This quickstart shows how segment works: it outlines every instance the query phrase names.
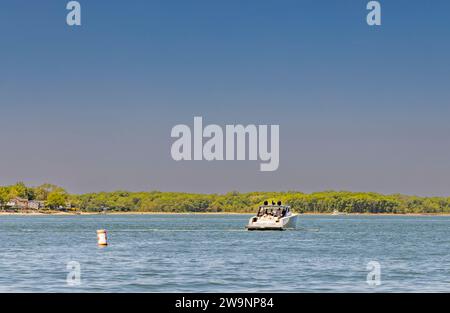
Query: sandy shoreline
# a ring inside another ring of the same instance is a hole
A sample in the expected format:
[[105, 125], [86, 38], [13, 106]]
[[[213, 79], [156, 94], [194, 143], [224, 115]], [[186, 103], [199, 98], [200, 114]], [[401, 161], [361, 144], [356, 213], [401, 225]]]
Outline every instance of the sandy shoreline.
[[250, 215], [255, 213], [241, 213], [227, 212], [223, 213], [217, 212], [107, 212], [109, 213], [85, 212], [76, 213], [68, 212], [51, 212], [47, 213], [41, 212], [0, 212], [0, 216], [6, 216], [10, 215], [15, 216], [39, 216], [60, 215], [67, 216], [90, 215]]
[[[0, 216], [49, 216], [53, 215], [66, 216], [89, 215], [251, 215], [255, 212], [238, 212], [240, 213], [232, 212], [111, 212], [107, 213], [87, 212], [71, 213], [73, 212], [4, 212], [0, 212]], [[386, 213], [349, 213], [347, 214], [343, 214], [338, 216], [450, 216], [450, 214], [436, 213], [406, 213], [402, 214]], [[337, 216], [330, 213], [303, 213], [299, 215], [303, 215], [332, 216]]]

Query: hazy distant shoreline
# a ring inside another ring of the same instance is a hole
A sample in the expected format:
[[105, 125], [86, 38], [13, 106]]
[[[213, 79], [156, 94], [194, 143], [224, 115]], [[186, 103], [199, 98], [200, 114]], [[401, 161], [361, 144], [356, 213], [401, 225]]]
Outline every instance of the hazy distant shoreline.
[[242, 193], [235, 191], [224, 194], [205, 194], [174, 192], [162, 192], [158, 191], [138, 192], [120, 191], [79, 194], [70, 194], [62, 187], [50, 184], [44, 184], [32, 187], [26, 185], [19, 181], [16, 185], [0, 186], [0, 208], [3, 212], [32, 213], [38, 212], [45, 213], [55, 213], [66, 212], [76, 214], [80, 212], [94, 213], [103, 212], [111, 213], [122, 212], [126, 214], [142, 214], [181, 213], [185, 214], [200, 213], [254, 213], [266, 200], [270, 203], [281, 203], [291, 206], [294, 211], [301, 213], [313, 213], [328, 214], [334, 211], [352, 214], [430, 214], [441, 215], [450, 214], [450, 197], [423, 197], [398, 194], [385, 195], [372, 192], [328, 191], [305, 193], [298, 191], [276, 192], [252, 192]]
[[[0, 212], [0, 216], [48, 216], [52, 215], [67, 216], [90, 215], [251, 215], [256, 214], [253, 212], [110, 212], [106, 213], [96, 212], [80, 212], [78, 213], [66, 212]], [[450, 214], [438, 213], [348, 213], [339, 215], [340, 216], [450, 216]], [[330, 213], [302, 213], [299, 215], [337, 216]]]

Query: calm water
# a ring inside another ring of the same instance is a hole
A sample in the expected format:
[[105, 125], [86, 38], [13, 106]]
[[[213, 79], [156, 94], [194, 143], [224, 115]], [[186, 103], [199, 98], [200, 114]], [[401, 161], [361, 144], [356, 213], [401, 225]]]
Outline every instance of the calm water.
[[[102, 291], [119, 292], [349, 292], [450, 291], [450, 217], [301, 216], [298, 230], [281, 232], [248, 232], [243, 229], [249, 216], [245, 215], [155, 215], [139, 216], [125, 215], [99, 216], [40, 216], [36, 217], [0, 216], [0, 292], [98, 292]], [[381, 286], [371, 287], [366, 283], [367, 265], [371, 260], [381, 263]], [[81, 266], [81, 286], [68, 286], [66, 282], [68, 261], [78, 261]], [[100, 249], [96, 244], [96, 229], [108, 229], [110, 246]]]

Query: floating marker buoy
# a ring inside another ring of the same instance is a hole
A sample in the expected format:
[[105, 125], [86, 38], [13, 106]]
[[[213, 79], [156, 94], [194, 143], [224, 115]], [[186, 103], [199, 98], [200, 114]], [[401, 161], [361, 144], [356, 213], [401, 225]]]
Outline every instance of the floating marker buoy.
[[98, 245], [102, 246], [106, 246], [108, 245], [107, 240], [107, 234], [106, 230], [102, 229], [101, 230], [97, 230], [97, 235]]

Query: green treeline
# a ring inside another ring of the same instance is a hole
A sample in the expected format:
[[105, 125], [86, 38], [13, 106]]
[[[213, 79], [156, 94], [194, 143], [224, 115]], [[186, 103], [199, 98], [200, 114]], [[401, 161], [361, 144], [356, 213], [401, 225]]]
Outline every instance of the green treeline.
[[409, 196], [397, 194], [389, 195], [367, 192], [330, 191], [318, 192], [308, 194], [294, 191], [290, 192], [258, 192], [244, 193], [232, 192], [225, 194], [197, 194], [153, 191], [149, 192], [130, 192], [126, 191], [104, 192], [84, 194], [69, 194], [63, 188], [49, 184], [33, 187], [29, 187], [22, 183], [18, 183], [14, 185], [0, 187], [0, 209], [8, 209], [8, 203], [13, 199], [18, 197], [23, 199], [39, 201], [44, 204], [44, 210], [53, 209], [61, 209], [73, 211], [96, 212], [104, 210], [122, 212], [254, 212], [265, 200], [274, 201], [282, 200], [284, 204], [291, 205], [294, 211], [304, 213], [330, 213], [336, 210], [349, 213], [450, 213], [450, 197], [425, 197]]

